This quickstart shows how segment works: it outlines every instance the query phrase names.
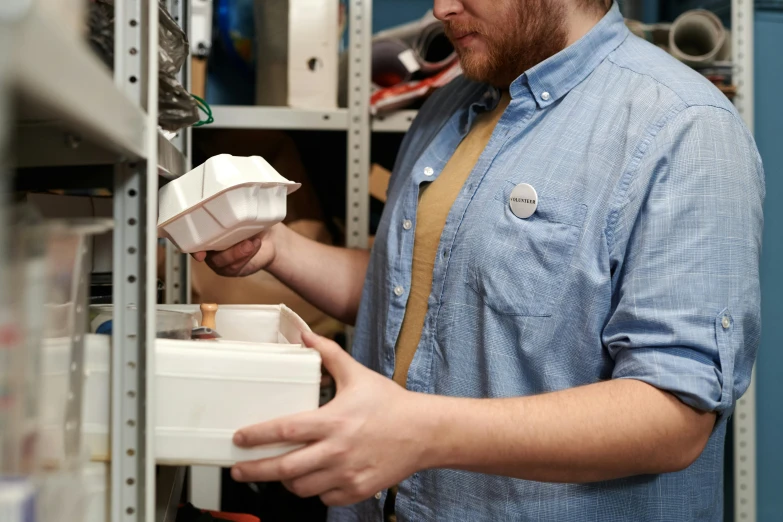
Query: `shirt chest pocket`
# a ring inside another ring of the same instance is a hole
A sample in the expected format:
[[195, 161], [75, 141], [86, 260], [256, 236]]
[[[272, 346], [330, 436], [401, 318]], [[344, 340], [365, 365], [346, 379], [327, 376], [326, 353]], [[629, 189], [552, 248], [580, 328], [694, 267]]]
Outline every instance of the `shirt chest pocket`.
[[508, 180], [496, 194], [491, 203], [492, 207], [486, 215], [494, 224], [489, 224], [490, 235], [481, 241], [482, 247], [473, 249], [469, 257], [467, 273], [468, 284], [479, 296], [484, 304], [500, 314], [524, 316], [550, 316], [562, 292], [564, 278], [567, 273], [576, 247], [579, 241], [587, 211], [586, 205], [565, 199], [552, 198], [540, 195], [535, 213], [527, 219], [518, 218], [511, 210], [509, 204], [510, 195], [516, 183]]

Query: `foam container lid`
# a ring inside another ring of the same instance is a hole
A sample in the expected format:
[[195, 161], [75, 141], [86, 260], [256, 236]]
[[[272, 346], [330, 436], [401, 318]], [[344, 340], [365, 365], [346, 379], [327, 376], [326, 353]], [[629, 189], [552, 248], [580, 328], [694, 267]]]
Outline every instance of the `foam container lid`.
[[189, 172], [165, 185], [159, 191], [158, 236], [169, 238], [182, 251], [188, 253], [206, 250], [223, 250], [250, 237], [283, 220], [286, 214], [286, 196], [299, 188], [301, 184], [289, 181], [278, 173], [268, 162], [259, 156], [243, 157], [222, 154], [213, 157]]

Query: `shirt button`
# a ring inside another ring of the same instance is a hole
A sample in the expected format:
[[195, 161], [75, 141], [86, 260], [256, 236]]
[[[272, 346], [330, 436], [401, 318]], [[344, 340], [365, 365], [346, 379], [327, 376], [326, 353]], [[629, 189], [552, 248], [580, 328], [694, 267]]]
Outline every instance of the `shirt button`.
[[430, 167], [426, 167], [424, 170], [424, 175], [430, 177], [428, 176], [432, 176], [434, 174], [434, 170]]
[[396, 286], [394, 289], [394, 294], [399, 297], [403, 295], [404, 291], [403, 287], [401, 286]]
[[408, 219], [407, 219], [403, 221], [403, 228], [406, 230], [410, 230], [412, 227], [412, 221]]
[[382, 496], [382, 492], [377, 492], [375, 495], [375, 499], [380, 500]]
[[548, 101], [550, 98], [550, 93], [545, 91], [541, 95], [542, 100], [544, 101]]
[[730, 318], [726, 315], [724, 316], [723, 317], [721, 323], [723, 328], [726, 329], [727, 329], [731, 326], [731, 322]]

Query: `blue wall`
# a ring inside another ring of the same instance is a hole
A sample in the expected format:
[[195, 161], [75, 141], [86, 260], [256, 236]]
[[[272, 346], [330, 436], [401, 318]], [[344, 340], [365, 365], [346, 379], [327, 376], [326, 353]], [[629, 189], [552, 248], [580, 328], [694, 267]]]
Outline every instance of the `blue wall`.
[[758, 522], [783, 522], [783, 400], [783, 386], [780, 381], [783, 376], [783, 332], [778, 325], [783, 315], [783, 204], [783, 100], [780, 95], [783, 88], [783, 62], [780, 54], [783, 47], [783, 12], [757, 12], [755, 30], [755, 131], [757, 142], [765, 167], [767, 193], [766, 197], [764, 241], [761, 267], [762, 287], [762, 342], [757, 363], [756, 383], [757, 387]]
[[423, 16], [427, 10], [432, 9], [433, 4], [433, 0], [373, 0], [373, 31], [375, 32], [409, 22], [417, 19]]

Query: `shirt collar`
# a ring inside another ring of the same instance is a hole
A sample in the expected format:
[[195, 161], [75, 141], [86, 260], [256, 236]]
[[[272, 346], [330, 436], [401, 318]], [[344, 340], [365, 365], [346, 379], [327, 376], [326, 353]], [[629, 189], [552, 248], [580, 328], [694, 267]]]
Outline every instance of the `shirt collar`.
[[519, 96], [529, 87], [539, 107], [543, 108], [555, 102], [584, 80], [603, 60], [625, 40], [629, 33], [616, 1], [605, 16], [582, 38], [553, 56], [533, 67], [514, 81], [509, 88], [512, 99]]

